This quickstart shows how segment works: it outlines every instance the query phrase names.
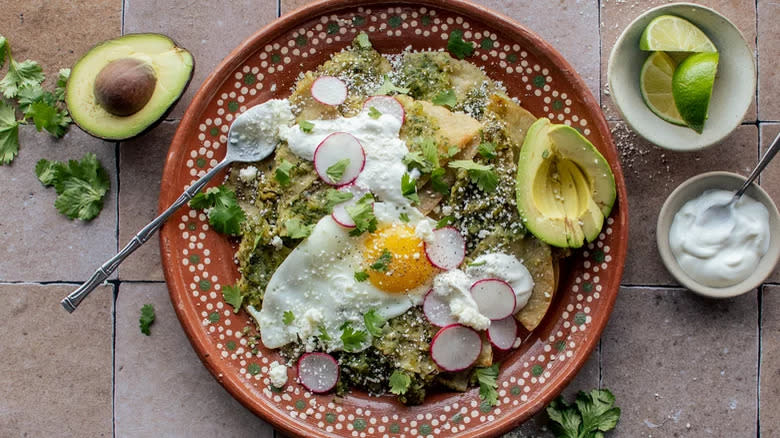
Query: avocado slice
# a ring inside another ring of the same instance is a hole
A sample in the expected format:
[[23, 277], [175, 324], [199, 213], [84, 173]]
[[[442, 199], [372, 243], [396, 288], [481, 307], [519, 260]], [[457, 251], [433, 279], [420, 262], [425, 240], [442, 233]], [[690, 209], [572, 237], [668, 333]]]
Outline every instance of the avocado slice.
[[177, 46], [169, 37], [158, 34], [129, 34], [97, 45], [88, 51], [73, 67], [66, 88], [66, 104], [74, 122], [91, 135], [108, 140], [123, 140], [138, 135], [163, 117], [184, 91], [192, 75], [194, 62], [191, 54], [186, 50]]
[[553, 246], [565, 248], [577, 248], [595, 239], [601, 231], [605, 218], [609, 216], [616, 198], [616, 190], [614, 176], [607, 162], [594, 146], [576, 130], [566, 125], [554, 125], [546, 118], [540, 118], [529, 128], [518, 158], [516, 186], [517, 207], [527, 229], [539, 239]]

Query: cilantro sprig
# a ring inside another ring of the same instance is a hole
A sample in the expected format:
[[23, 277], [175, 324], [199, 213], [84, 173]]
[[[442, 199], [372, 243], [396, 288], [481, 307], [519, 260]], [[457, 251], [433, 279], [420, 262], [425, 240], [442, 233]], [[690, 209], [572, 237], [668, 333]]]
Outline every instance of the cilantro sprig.
[[350, 233], [350, 235], [357, 236], [367, 231], [372, 232], [376, 231], [377, 225], [378, 223], [373, 211], [373, 206], [374, 198], [369, 192], [355, 203], [346, 207], [346, 211], [356, 224], [355, 228]]
[[499, 372], [499, 364], [496, 363], [489, 367], [475, 368], [474, 377], [479, 385], [479, 391], [480, 397], [483, 401], [491, 406], [496, 406], [498, 399], [498, 395], [497, 391], [498, 385], [497, 380]]
[[373, 119], [378, 119], [382, 114], [376, 107], [372, 106], [369, 108], [368, 115]]
[[459, 59], [463, 59], [469, 56], [471, 56], [474, 50], [474, 45], [470, 42], [465, 41], [463, 38], [463, 31], [459, 29], [451, 30], [447, 45], [447, 50], [453, 55]]
[[382, 250], [380, 255], [375, 262], [370, 265], [370, 268], [375, 271], [382, 272], [386, 272], [393, 258], [392, 253], [386, 248]]
[[556, 437], [561, 438], [602, 438], [606, 432], [615, 428], [619, 420], [621, 413], [620, 408], [614, 407], [615, 397], [608, 389], [595, 389], [587, 393], [580, 391], [577, 395], [573, 405], [568, 405], [563, 398], [559, 397], [549, 404], [546, 410], [550, 419], [550, 426]]
[[351, 162], [349, 158], [344, 159], [340, 160], [335, 163], [327, 168], [326, 173], [331, 182], [336, 183], [341, 179], [344, 173]]
[[294, 313], [290, 310], [288, 310], [283, 313], [283, 323], [286, 325], [290, 325], [295, 319]]
[[246, 216], [244, 212], [238, 204], [235, 192], [226, 186], [222, 185], [221, 186], [209, 188], [205, 193], [203, 192], [197, 194], [189, 201], [189, 205], [195, 209], [201, 210], [208, 209], [209, 224], [218, 232], [230, 235], [240, 235], [241, 225], [245, 220]]
[[285, 159], [282, 159], [275, 171], [274, 177], [281, 187], [288, 187], [291, 183], [291, 173], [295, 165]]
[[239, 289], [236, 285], [223, 285], [222, 289], [223, 299], [227, 304], [231, 305], [234, 309], [234, 313], [238, 313], [241, 307], [244, 298]]
[[401, 184], [402, 195], [414, 203], [419, 203], [420, 201], [416, 186], [416, 180], [411, 177], [408, 173], [404, 173], [402, 177]]
[[457, 98], [453, 89], [449, 89], [439, 93], [432, 98], [431, 102], [436, 105], [449, 107], [451, 110], [457, 103]]
[[471, 160], [457, 160], [451, 162], [448, 164], [450, 168], [463, 169], [467, 171], [472, 182], [476, 184], [483, 192], [490, 193], [496, 190], [498, 183], [498, 176], [494, 171], [492, 165], [487, 165], [476, 163]]
[[152, 304], [146, 304], [142, 306], [140, 313], [139, 322], [140, 331], [145, 335], [150, 336], [150, 327], [156, 319], [155, 310]]
[[376, 313], [376, 309], [372, 309], [363, 315], [364, 322], [367, 330], [369, 334], [374, 337], [378, 337], [382, 336], [383, 332], [383, 328], [386, 322], [386, 320]]
[[367, 339], [368, 333], [361, 330], [355, 330], [348, 322], [342, 326], [342, 330], [341, 339], [344, 346], [343, 349], [348, 352], [355, 352], [361, 348]]
[[333, 208], [337, 205], [352, 199], [354, 197], [353, 193], [345, 191], [341, 191], [336, 189], [328, 189], [325, 194], [325, 206], [328, 212], [332, 212]]
[[37, 162], [35, 172], [40, 182], [45, 186], [53, 186], [58, 196], [54, 204], [58, 211], [71, 219], [79, 219], [85, 221], [89, 221], [97, 217], [102, 209], [104, 198], [110, 187], [110, 180], [107, 172], [102, 166], [94, 153], [87, 153], [81, 161], [71, 160], [67, 163], [42, 159]]
[[395, 85], [389, 77], [388, 75], [383, 75], [383, 82], [374, 94], [375, 95], [389, 95], [393, 93], [398, 94], [407, 94], [411, 91], [407, 88]]
[[390, 388], [390, 392], [397, 395], [401, 395], [405, 394], [408, 390], [410, 386], [411, 382], [411, 378], [405, 373], [399, 370], [394, 370], [389, 379]]
[[315, 224], [304, 224], [300, 218], [294, 218], [288, 219], [285, 223], [285, 227], [287, 232], [287, 236], [293, 239], [303, 239], [309, 236], [314, 228]]

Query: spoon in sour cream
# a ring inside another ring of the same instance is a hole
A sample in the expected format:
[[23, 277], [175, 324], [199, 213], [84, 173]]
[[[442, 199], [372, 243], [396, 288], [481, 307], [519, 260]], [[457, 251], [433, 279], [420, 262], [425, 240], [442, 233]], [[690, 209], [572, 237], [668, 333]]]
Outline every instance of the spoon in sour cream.
[[735, 192], [733, 197], [726, 204], [716, 204], [709, 207], [699, 216], [698, 220], [701, 225], [711, 227], [728, 227], [733, 226], [733, 207], [750, 185], [766, 166], [774, 157], [780, 149], [780, 132], [775, 138], [766, 153], [759, 161], [754, 169], [740, 188]]

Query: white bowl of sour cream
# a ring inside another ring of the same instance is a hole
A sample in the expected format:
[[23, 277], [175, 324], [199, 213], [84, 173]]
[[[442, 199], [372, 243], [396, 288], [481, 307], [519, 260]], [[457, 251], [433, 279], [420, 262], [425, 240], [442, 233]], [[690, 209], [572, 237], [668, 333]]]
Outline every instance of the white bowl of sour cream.
[[775, 204], [766, 192], [754, 183], [733, 207], [730, 221], [707, 221], [703, 213], [710, 205], [727, 203], [733, 194], [745, 181], [745, 177], [730, 172], [708, 172], [689, 179], [676, 188], [666, 200], [659, 214], [657, 225], [657, 243], [662, 260], [669, 272], [684, 286], [694, 292], [708, 297], [725, 298], [740, 295], [756, 288], [771, 274], [780, 259], [780, 215]]

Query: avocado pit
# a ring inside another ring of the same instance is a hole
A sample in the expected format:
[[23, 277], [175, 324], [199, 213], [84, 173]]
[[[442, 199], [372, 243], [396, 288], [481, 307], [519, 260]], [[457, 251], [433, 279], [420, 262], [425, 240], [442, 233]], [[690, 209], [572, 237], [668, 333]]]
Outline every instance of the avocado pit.
[[154, 69], [147, 63], [141, 60], [133, 58], [121, 58], [108, 63], [98, 74], [94, 83], [94, 94], [98, 104], [111, 114], [118, 116], [127, 116], [137, 113], [148, 103], [154, 92], [157, 80]]

